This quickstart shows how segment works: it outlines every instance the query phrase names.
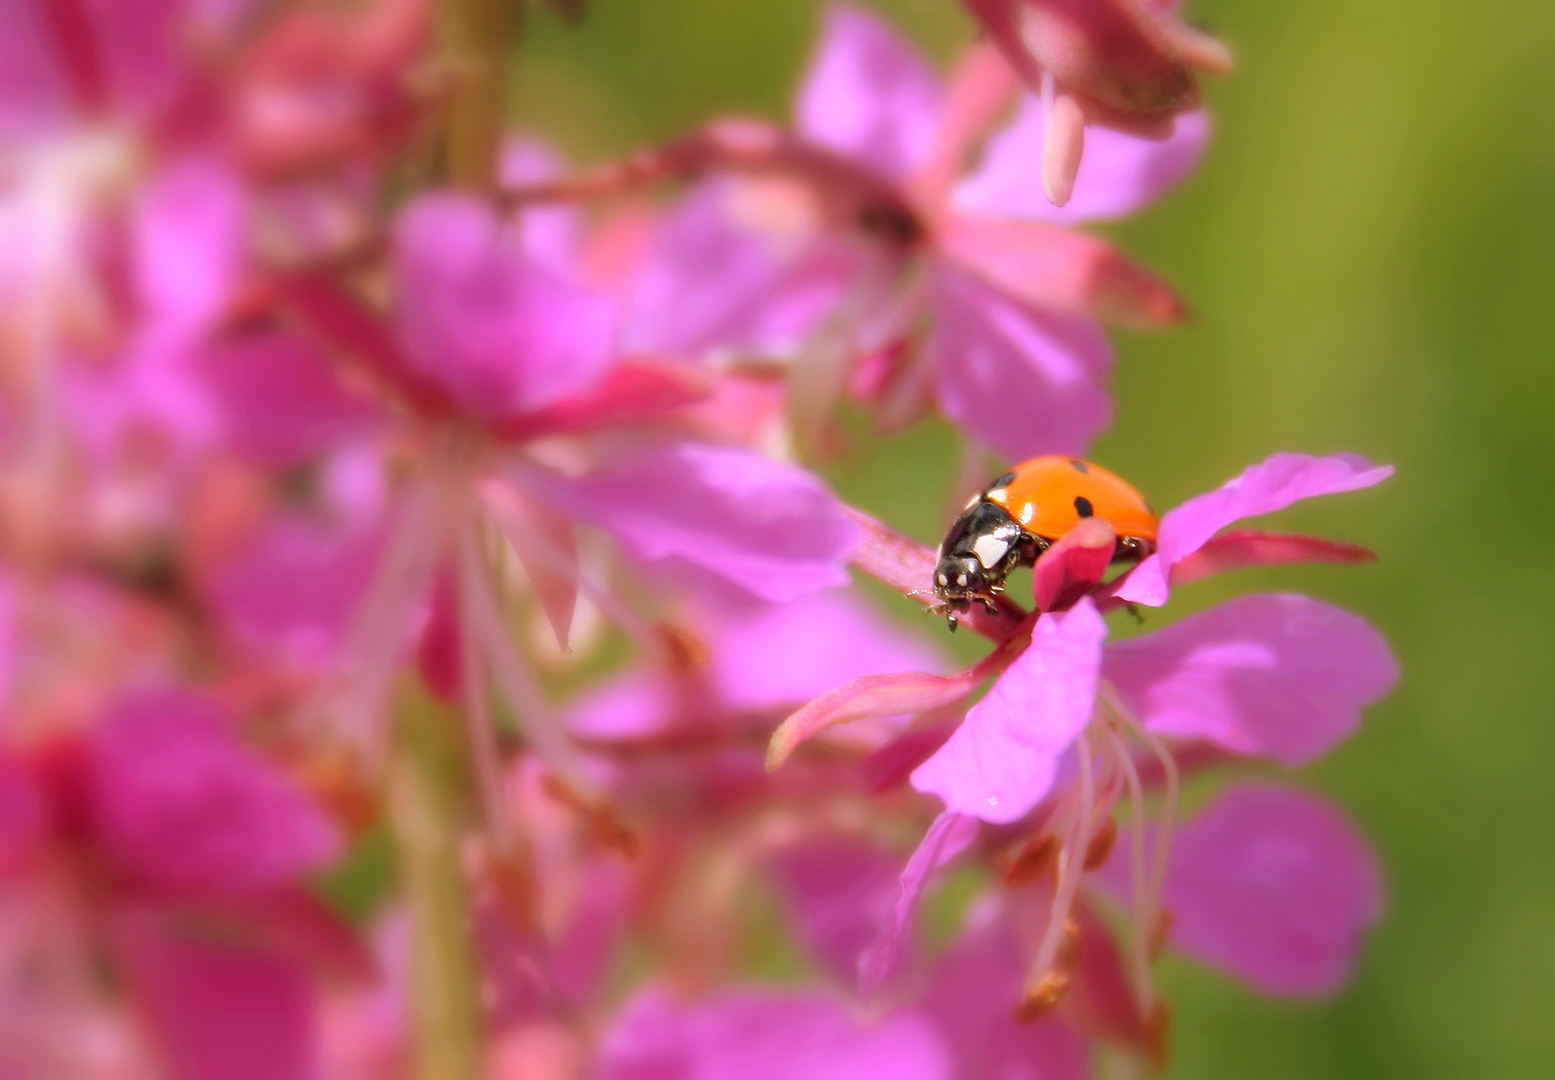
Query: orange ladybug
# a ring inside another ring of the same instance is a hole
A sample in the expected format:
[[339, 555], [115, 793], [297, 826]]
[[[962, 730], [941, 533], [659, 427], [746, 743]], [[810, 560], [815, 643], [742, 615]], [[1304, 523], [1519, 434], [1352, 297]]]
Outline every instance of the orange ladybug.
[[1006, 578], [1017, 566], [1029, 565], [1084, 518], [1095, 517], [1107, 521], [1118, 535], [1114, 561], [1138, 561], [1154, 551], [1159, 520], [1141, 493], [1112, 472], [1087, 461], [1052, 454], [1022, 462], [971, 499], [949, 529], [939, 548], [933, 590], [954, 631], [958, 613], [966, 612], [974, 601], [994, 611], [994, 599], [1002, 592]]

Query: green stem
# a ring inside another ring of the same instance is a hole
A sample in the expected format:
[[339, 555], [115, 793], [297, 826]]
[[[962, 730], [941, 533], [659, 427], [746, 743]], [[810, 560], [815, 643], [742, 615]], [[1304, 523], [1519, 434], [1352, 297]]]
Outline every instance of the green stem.
[[412, 927], [411, 1002], [415, 1035], [415, 1067], [412, 1075], [419, 1080], [468, 1080], [482, 1073], [483, 1032], [480, 981], [469, 892], [459, 846], [467, 811], [460, 793], [463, 773], [458, 745], [450, 735], [458, 728], [423, 692], [413, 692], [403, 708], [387, 777], [390, 815]]
[[495, 189], [507, 90], [506, 73], [521, 6], [517, 0], [443, 0], [439, 28], [441, 53], [451, 81], [445, 132], [444, 163], [446, 177], [453, 185], [479, 192], [489, 192]]

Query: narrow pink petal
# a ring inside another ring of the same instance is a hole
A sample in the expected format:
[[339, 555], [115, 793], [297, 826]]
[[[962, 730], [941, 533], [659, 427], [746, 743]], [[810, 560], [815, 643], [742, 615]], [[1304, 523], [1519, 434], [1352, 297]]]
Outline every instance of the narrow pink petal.
[[815, 699], [788, 717], [774, 733], [768, 747], [766, 760], [768, 772], [780, 768], [799, 745], [825, 730], [840, 724], [867, 718], [917, 713], [955, 703], [973, 692], [989, 673], [981, 664], [956, 675], [944, 676], [916, 673], [870, 675], [858, 677]]
[[193, 159], [175, 164], [158, 173], [141, 193], [132, 218], [137, 261], [136, 274], [140, 302], [150, 318], [187, 334], [213, 322], [228, 300], [242, 268], [241, 255], [246, 198], [238, 178], [226, 165], [210, 160]]
[[1110, 347], [1100, 330], [1086, 319], [1041, 312], [1024, 305], [960, 270], [942, 266], [935, 269], [932, 306], [935, 318], [929, 342], [937, 368], [937, 394], [942, 412], [995, 450], [1014, 460], [1050, 453], [1081, 454], [1112, 419], [1112, 404], [1105, 385], [1113, 361]]
[[1039, 611], [1048, 612], [1067, 609], [1098, 586], [1105, 576], [1116, 549], [1116, 533], [1108, 523], [1097, 517], [1084, 520], [1039, 557], [1033, 569], [1033, 586], [1035, 602]]
[[1174, 565], [1170, 573], [1171, 585], [1176, 587], [1222, 573], [1247, 568], [1314, 562], [1355, 564], [1375, 561], [1376, 554], [1361, 545], [1300, 534], [1276, 533], [1254, 530], [1236, 530], [1211, 538], [1196, 552]]
[[1297, 789], [1247, 783], [1230, 788], [1175, 833], [1164, 899], [1174, 916], [1170, 944], [1244, 980], [1266, 994], [1307, 997], [1333, 993], [1348, 980], [1366, 932], [1380, 917], [1385, 899], [1381, 874], [1368, 844], [1349, 820], [1329, 802]]
[[1093, 711], [1106, 624], [1088, 597], [1066, 612], [1047, 614], [1038, 619], [1029, 648], [1017, 658], [984, 698], [968, 712], [965, 721], [942, 748], [912, 774], [912, 784], [918, 791], [939, 796], [948, 808], [999, 825], [1019, 820], [1047, 795], [1056, 774], [1059, 758], [1089, 721]]
[[881, 18], [850, 4], [833, 4], [826, 12], [822, 39], [800, 86], [796, 107], [796, 127], [805, 138], [863, 161], [887, 177], [901, 181], [929, 153], [940, 106], [941, 91], [937, 77], [922, 55]]
[[1096, 237], [1038, 223], [954, 213], [943, 216], [936, 238], [942, 252], [1012, 299], [1044, 310], [1084, 316], [1130, 327], [1147, 328], [1179, 322], [1187, 315], [1187, 306], [1167, 282], [1125, 257], [1114, 244]]
[[731, 989], [703, 1002], [681, 1004], [660, 987], [648, 986], [629, 999], [604, 1035], [597, 1076], [602, 1080], [790, 1080], [797, 1077], [815, 1080], [951, 1080], [950, 1065], [934, 1028], [918, 1013], [900, 1013], [868, 1025], [853, 1018], [841, 1002], [821, 993], [757, 988]]
[[28, 869], [43, 852], [49, 826], [49, 813], [43, 792], [20, 761], [5, 753], [0, 753], [0, 880]]
[[576, 608], [580, 574], [576, 528], [572, 520], [539, 500], [529, 498], [512, 485], [493, 480], [481, 486], [481, 497], [493, 520], [517, 556], [562, 650], [569, 651], [570, 629]]
[[1050, 203], [1041, 193], [1038, 169], [1045, 131], [1040, 98], [1028, 93], [1014, 122], [993, 139], [978, 169], [956, 188], [951, 199], [955, 208], [982, 215], [1019, 218], [1051, 224], [1068, 225], [1126, 217], [1142, 209], [1184, 180], [1195, 169], [1207, 145], [1210, 127], [1206, 113], [1196, 112], [1178, 117], [1171, 138], [1152, 141], [1094, 125], [1086, 131], [1085, 151], [1069, 202], [1060, 208]]
[[985, 40], [969, 46], [958, 60], [945, 93], [940, 114], [935, 126], [933, 147], [927, 157], [917, 168], [910, 184], [919, 205], [938, 206], [944, 203], [947, 191], [964, 171], [968, 154], [979, 143], [1019, 88], [1017, 76], [994, 44]]
[[153, 885], [201, 894], [243, 895], [283, 885], [333, 859], [341, 841], [333, 822], [282, 772], [245, 750], [228, 730], [226, 718], [211, 705], [182, 691], [141, 694], [119, 703], [92, 733], [87, 792], [93, 819], [107, 849], [124, 870]]
[[1177, 738], [1206, 740], [1236, 753], [1268, 757], [1287, 766], [1303, 765], [1325, 753], [1356, 730], [1364, 707], [1386, 695], [1398, 679], [1398, 668], [1382, 636], [1362, 618], [1317, 600], [1292, 594], [1258, 594], [1240, 598], [1179, 621], [1153, 634], [1108, 644], [1102, 672], [1132, 712], [1155, 732]]
[[873, 996], [894, 967], [912, 929], [917, 905], [932, 875], [962, 852], [976, 839], [980, 826], [976, 818], [947, 810], [937, 816], [902, 870], [899, 883], [899, 894], [887, 920], [879, 929], [878, 935], [859, 959], [858, 967], [861, 992], [866, 998]]
[[145, 1015], [167, 1061], [170, 1080], [311, 1080], [319, 1070], [314, 994], [306, 972], [297, 962], [274, 952], [217, 938], [148, 914], [130, 921], [121, 937], [133, 999]]
[[847, 582], [846, 560], [857, 539], [857, 530], [843, 508], [820, 480], [806, 471], [738, 449], [695, 443], [677, 443], [637, 455], [632, 463], [577, 479], [550, 485], [546, 495], [576, 517], [593, 522], [615, 534], [631, 557], [650, 562], [668, 560], [734, 584], [763, 599], [780, 603]]
[[541, 408], [490, 426], [494, 434], [511, 441], [526, 441], [554, 435], [575, 434], [607, 428], [662, 420], [675, 411], [708, 398], [712, 391], [711, 380], [705, 371], [687, 366], [638, 358], [615, 363], [598, 381], [574, 395], [570, 395]]
[[1161, 520], [1157, 553], [1138, 566], [1118, 595], [1124, 600], [1159, 607], [1170, 596], [1167, 579], [1172, 567], [1200, 549], [1216, 532], [1236, 521], [1277, 511], [1305, 498], [1371, 487], [1394, 473], [1392, 466], [1376, 466], [1354, 454], [1338, 454], [1320, 458], [1302, 454], [1278, 453], [1249, 468], [1214, 491], [1199, 495], [1166, 513]]

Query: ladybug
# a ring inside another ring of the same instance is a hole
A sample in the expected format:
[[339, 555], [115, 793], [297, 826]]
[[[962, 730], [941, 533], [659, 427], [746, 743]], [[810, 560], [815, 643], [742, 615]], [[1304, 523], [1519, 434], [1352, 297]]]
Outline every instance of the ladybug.
[[941, 602], [929, 610], [948, 613], [949, 627], [954, 632], [958, 614], [968, 611], [975, 600], [991, 612], [1008, 576], [1017, 566], [1030, 565], [1084, 518], [1097, 517], [1109, 523], [1118, 535], [1114, 561], [1137, 561], [1154, 552], [1159, 520], [1141, 494], [1120, 477], [1088, 461], [1050, 454], [1020, 463], [971, 499], [949, 529], [939, 548], [932, 593]]

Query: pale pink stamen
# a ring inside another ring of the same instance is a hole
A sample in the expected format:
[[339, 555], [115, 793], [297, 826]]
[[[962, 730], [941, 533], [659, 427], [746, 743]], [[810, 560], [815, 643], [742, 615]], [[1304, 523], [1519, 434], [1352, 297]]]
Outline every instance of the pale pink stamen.
[[1103, 686], [1102, 695], [1107, 704], [1126, 725], [1143, 741], [1162, 766], [1164, 789], [1156, 831], [1156, 842], [1148, 888], [1143, 900], [1145, 909], [1153, 918], [1158, 918], [1169, 860], [1171, 839], [1180, 799], [1180, 774], [1173, 754], [1159, 738], [1129, 713], [1110, 687]]
[[478, 602], [476, 595], [479, 590], [490, 587], [483, 572], [483, 554], [474, 523], [467, 521], [460, 531], [457, 553], [458, 607], [460, 615], [459, 652], [461, 683], [461, 708], [487, 830], [497, 850], [506, 853], [512, 850], [513, 832], [503, 807], [500, 761], [485, 671], [468, 615]]
[[1128, 747], [1122, 737], [1109, 725], [1107, 735], [1116, 759], [1127, 781], [1132, 818], [1130, 833], [1130, 868], [1136, 902], [1131, 907], [1132, 936], [1130, 950], [1138, 996], [1142, 1013], [1148, 1014], [1155, 1000], [1151, 970], [1150, 944], [1156, 917], [1141, 901], [1147, 888], [1145, 803], [1142, 783]]
[[1042, 97], [1044, 128], [1044, 144], [1041, 176], [1045, 197], [1056, 206], [1065, 206], [1070, 199], [1083, 154], [1084, 138], [1084, 115], [1079, 105], [1072, 97], [1057, 92], [1055, 79], [1051, 72], [1044, 70], [1042, 77]]
[[1092, 750], [1088, 734], [1082, 732], [1077, 740], [1080, 774], [1080, 787], [1074, 819], [1064, 838], [1057, 875], [1058, 883], [1048, 924], [1030, 970], [1027, 986], [1027, 994], [1035, 992], [1043, 979], [1053, 968], [1065, 936], [1070, 912], [1077, 894], [1084, 868], [1083, 864], [1093, 835], [1094, 785]]

